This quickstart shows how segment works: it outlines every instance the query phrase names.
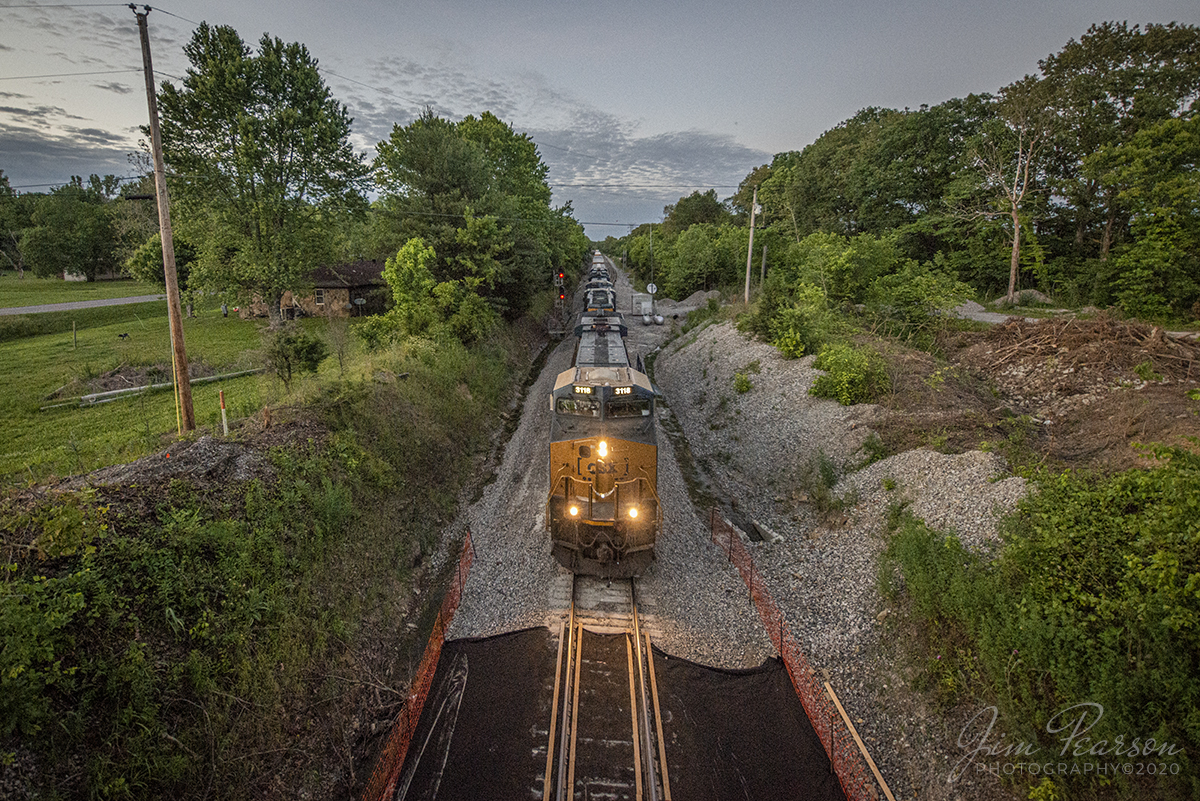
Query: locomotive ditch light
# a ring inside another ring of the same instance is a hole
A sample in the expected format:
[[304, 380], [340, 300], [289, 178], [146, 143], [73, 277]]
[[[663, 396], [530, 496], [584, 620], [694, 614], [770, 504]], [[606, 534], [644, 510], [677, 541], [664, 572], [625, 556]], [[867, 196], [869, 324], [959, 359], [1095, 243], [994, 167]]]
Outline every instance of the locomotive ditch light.
[[608, 447], [606, 441], [600, 441], [598, 445], [598, 453], [601, 458], [606, 458], [608, 454]]
[[579, 508], [573, 505], [569, 509], [569, 514], [573, 517], [578, 516], [579, 512]]
[[638, 509], [635, 507], [631, 507], [628, 513], [630, 518], [635, 519], [638, 517]]

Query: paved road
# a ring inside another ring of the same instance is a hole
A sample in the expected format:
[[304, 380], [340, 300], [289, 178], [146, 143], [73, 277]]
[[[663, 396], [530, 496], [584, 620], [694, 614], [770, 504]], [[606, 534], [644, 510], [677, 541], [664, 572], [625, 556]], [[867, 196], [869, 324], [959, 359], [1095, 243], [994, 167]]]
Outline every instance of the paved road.
[[144, 295], [132, 297], [80, 301], [9, 308], [0, 309], [0, 315], [16, 315], [75, 310], [89, 308], [148, 302], [166, 299], [166, 295]]

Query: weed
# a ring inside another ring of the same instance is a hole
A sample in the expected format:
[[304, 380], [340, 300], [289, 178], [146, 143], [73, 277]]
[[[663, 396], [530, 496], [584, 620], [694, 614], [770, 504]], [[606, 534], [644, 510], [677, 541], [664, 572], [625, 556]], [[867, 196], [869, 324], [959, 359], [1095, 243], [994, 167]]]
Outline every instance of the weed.
[[842, 512], [856, 503], [858, 499], [850, 496], [838, 497], [833, 491], [840, 478], [838, 464], [820, 448], [816, 454], [800, 470], [798, 478], [799, 485], [807, 495], [814, 510], [825, 525], [830, 525], [840, 518]]
[[1163, 380], [1163, 376], [1154, 370], [1152, 362], [1148, 360], [1140, 363], [1134, 367], [1134, 371], [1144, 382], [1159, 382]]
[[864, 455], [864, 460], [857, 466], [860, 469], [888, 457], [890, 455], [886, 446], [880, 437], [877, 432], [872, 431], [864, 441], [861, 450]]
[[889, 382], [886, 370], [878, 353], [868, 348], [855, 348], [849, 345], [838, 344], [824, 346], [813, 366], [826, 372], [818, 377], [809, 392], [814, 396], [835, 399], [844, 406], [871, 401], [887, 391]]
[[734, 389], [740, 394], [744, 394], [750, 391], [753, 386], [748, 376], [744, 373], [739, 372], [734, 375]]
[[898, 486], [897, 480], [893, 477], [890, 476], [883, 478], [882, 485], [885, 491], [890, 492], [894, 491]]

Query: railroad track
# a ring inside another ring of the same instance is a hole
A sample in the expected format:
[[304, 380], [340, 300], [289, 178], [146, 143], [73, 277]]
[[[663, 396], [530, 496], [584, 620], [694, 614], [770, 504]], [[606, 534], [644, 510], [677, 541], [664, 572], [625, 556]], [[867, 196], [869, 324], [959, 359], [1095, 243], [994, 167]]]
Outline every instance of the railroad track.
[[572, 580], [570, 610], [560, 626], [559, 652], [549, 733], [543, 801], [566, 801], [601, 797], [637, 801], [670, 801], [671, 797], [649, 633], [643, 632], [637, 606], [636, 579], [605, 580], [577, 575]]

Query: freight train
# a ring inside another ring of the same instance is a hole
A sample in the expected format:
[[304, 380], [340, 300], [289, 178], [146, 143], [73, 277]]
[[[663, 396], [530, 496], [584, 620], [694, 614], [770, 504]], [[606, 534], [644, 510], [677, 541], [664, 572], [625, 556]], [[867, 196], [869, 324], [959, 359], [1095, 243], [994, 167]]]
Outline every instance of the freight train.
[[597, 252], [584, 289], [586, 305], [574, 334], [578, 337], [573, 367], [559, 374], [551, 394], [552, 418], [549, 449], [549, 494], [545, 513], [553, 554], [559, 563], [575, 573], [620, 578], [635, 576], [644, 571], [654, 558], [654, 546], [663, 521], [657, 490], [657, 451], [654, 418], [656, 391], [642, 369], [640, 358], [632, 364], [626, 345], [627, 330], [622, 315], [616, 311], [616, 294], [603, 256]]

